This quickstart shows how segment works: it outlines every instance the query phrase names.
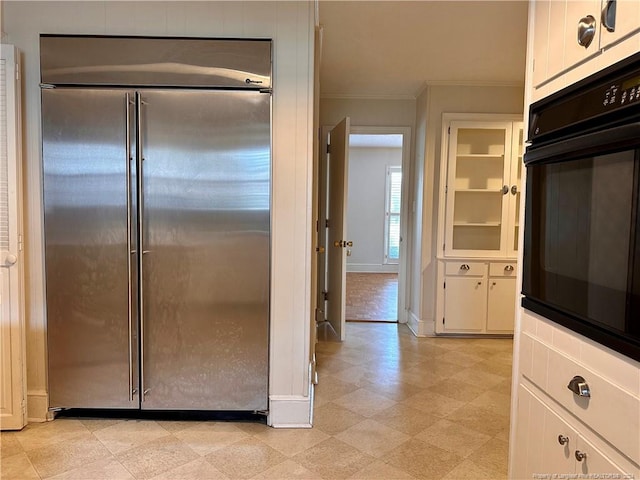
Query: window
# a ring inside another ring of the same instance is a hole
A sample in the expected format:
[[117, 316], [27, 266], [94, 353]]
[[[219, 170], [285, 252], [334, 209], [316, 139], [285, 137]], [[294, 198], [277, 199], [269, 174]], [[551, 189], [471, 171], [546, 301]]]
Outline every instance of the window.
[[385, 197], [385, 233], [384, 246], [385, 250], [384, 261], [385, 264], [399, 264], [400, 234], [400, 216], [401, 196], [402, 170], [400, 166], [387, 166]]

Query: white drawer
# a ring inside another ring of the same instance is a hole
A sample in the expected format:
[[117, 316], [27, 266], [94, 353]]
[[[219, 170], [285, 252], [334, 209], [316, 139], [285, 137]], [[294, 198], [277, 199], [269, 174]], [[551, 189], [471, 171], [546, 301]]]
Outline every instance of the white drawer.
[[491, 262], [489, 268], [489, 275], [494, 277], [498, 276], [511, 277], [516, 277], [516, 262]]
[[486, 264], [483, 262], [470, 262], [462, 260], [458, 262], [447, 262], [446, 264], [445, 271], [446, 275], [476, 276], [484, 276], [486, 271]]
[[[631, 393], [626, 391], [562, 353], [547, 345], [534, 339], [534, 351], [539, 351], [533, 362], [540, 361], [546, 364], [546, 378], [531, 378], [545, 393], [574, 415], [636, 463], [640, 463], [640, 436], [636, 433], [640, 431], [640, 399], [637, 393]], [[590, 397], [582, 397], [574, 394], [567, 386], [575, 375], [583, 377], [590, 390]], [[532, 377], [538, 376], [532, 371]]]

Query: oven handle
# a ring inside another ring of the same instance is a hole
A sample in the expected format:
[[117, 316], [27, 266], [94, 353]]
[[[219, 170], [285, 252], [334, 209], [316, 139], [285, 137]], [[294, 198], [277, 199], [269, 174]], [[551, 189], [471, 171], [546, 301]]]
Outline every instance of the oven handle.
[[536, 147], [535, 145], [528, 147], [524, 156], [524, 162], [526, 166], [537, 163], [549, 163], [560, 160], [569, 160], [583, 156], [587, 154], [591, 156], [613, 151], [619, 151], [640, 145], [640, 122], [637, 122], [567, 139], [559, 139], [555, 142]]

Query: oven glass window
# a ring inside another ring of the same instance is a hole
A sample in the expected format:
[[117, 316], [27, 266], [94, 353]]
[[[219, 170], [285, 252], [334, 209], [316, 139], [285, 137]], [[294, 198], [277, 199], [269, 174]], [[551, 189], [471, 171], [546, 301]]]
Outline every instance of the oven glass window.
[[629, 316], [631, 284], [636, 217], [635, 172], [635, 150], [553, 163], [533, 165], [528, 170], [528, 186], [531, 197], [526, 245], [527, 269], [524, 287], [527, 295], [600, 325], [607, 329], [622, 332], [628, 331], [627, 320]]

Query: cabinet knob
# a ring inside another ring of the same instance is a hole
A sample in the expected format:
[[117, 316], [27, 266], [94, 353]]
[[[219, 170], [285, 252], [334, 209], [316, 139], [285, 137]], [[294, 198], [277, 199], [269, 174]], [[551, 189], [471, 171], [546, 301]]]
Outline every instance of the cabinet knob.
[[587, 454], [578, 450], [576, 450], [575, 453], [575, 457], [578, 462], [581, 462], [587, 458]]
[[482, 285], [482, 282], [477, 282], [477, 285], [480, 286]]
[[470, 270], [470, 266], [467, 264], [463, 264], [460, 266], [460, 270], [466, 271]]
[[569, 441], [569, 437], [565, 436], [564, 437], [561, 433], [559, 436], [558, 434], [558, 441], [560, 445], [566, 445]]
[[503, 185], [502, 190], [501, 188], [501, 192], [504, 196], [505, 195], [509, 192], [509, 187], [507, 185]]
[[518, 190], [517, 185], [512, 185], [511, 188], [511, 193], [512, 195], [516, 195], [518, 192]]
[[507, 265], [504, 267], [504, 271], [509, 272], [510, 272], [514, 271], [514, 267], [511, 265]]

